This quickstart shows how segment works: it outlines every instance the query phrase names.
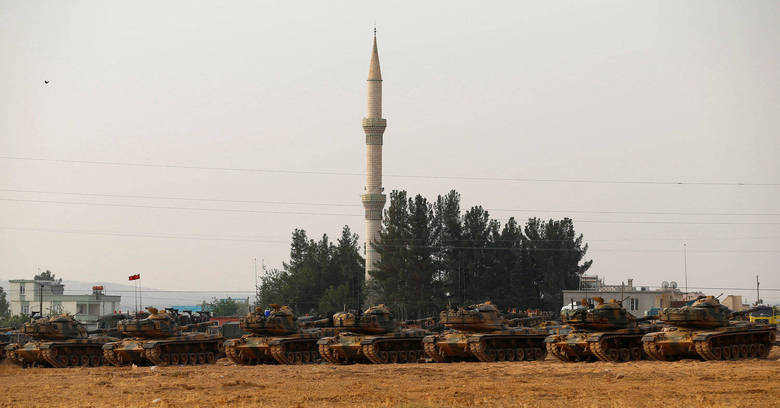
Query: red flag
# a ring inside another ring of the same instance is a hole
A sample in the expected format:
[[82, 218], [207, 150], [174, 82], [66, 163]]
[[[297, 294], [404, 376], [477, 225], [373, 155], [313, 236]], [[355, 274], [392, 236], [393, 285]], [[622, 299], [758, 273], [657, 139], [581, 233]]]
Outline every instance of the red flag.
[[137, 274], [129, 276], [129, 280], [132, 281], [132, 280], [136, 280], [140, 279], [140, 274]]

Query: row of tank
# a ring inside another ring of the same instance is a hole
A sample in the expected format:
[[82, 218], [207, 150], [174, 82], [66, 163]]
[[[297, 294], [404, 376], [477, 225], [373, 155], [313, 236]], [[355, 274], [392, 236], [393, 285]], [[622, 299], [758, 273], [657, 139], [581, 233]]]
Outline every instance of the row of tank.
[[34, 321], [23, 326], [20, 332], [35, 339], [24, 344], [10, 344], [5, 347], [7, 358], [23, 366], [95, 366], [107, 363], [119, 366], [133, 364], [159, 365], [212, 364], [223, 354], [238, 365], [328, 363], [345, 364], [356, 362], [385, 363], [472, 361], [524, 361], [543, 360], [550, 354], [565, 362], [599, 360], [617, 362], [647, 359], [669, 361], [684, 358], [696, 358], [704, 360], [728, 360], [767, 357], [776, 339], [776, 327], [735, 320], [738, 316], [712, 297], [702, 297], [688, 307], [664, 309], [655, 321], [634, 318], [615, 299], [607, 302], [595, 297], [595, 305], [583, 300], [578, 308], [562, 311], [561, 324], [544, 323], [527, 328], [528, 319], [506, 319], [491, 302], [442, 311], [440, 315], [441, 332], [433, 332], [433, 320], [398, 322], [385, 305], [373, 306], [364, 311], [339, 312], [326, 319], [297, 318], [288, 306], [273, 305], [269, 314], [259, 309], [240, 320], [241, 329], [249, 333], [239, 338], [231, 339], [192, 330], [211, 324], [207, 322], [180, 326], [169, 313], [150, 308], [148, 317], [122, 320], [116, 327], [125, 339], [89, 334], [76, 320], [66, 315]]

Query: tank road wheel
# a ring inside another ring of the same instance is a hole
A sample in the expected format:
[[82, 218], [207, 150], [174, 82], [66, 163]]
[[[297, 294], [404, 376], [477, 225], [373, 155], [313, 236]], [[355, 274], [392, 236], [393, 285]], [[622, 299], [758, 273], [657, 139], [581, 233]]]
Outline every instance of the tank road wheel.
[[532, 348], [526, 348], [525, 351], [525, 359], [528, 361], [532, 361], [534, 358], [534, 349]]
[[506, 360], [506, 356], [504, 351], [505, 350], [501, 349], [496, 352], [496, 356], [498, 361], [504, 361]]
[[609, 361], [614, 362], [615, 362], [619, 361], [619, 357], [620, 357], [618, 349], [614, 348], [609, 348], [605, 353]]
[[213, 352], [210, 352], [206, 353], [206, 360], [208, 364], [214, 364], [216, 360], [215, 354]]
[[545, 359], [547, 355], [546, 352], [546, 349], [544, 349], [537, 347], [538, 348], [534, 348], [534, 354], [535, 360], [540, 361], [546, 360]]
[[419, 358], [416, 351], [409, 351], [408, 350], [407, 355], [408, 362], [413, 363], [417, 363], [419, 359]]
[[303, 354], [302, 359], [303, 363], [308, 364], [312, 362], [311, 354], [308, 352], [303, 352]]
[[741, 344], [739, 345], [740, 353], [740, 358], [743, 359], [747, 359], [749, 356], [748, 344]]
[[730, 360], [731, 358], [731, 349], [729, 346], [726, 346], [722, 347], [722, 359], [725, 360]]
[[59, 366], [59, 367], [63, 368], [68, 366], [69, 360], [69, 358], [65, 355], [60, 355], [56, 357], [55, 356], [55, 360]]
[[88, 355], [86, 354], [82, 354], [79, 358], [79, 365], [83, 367], [88, 367], [90, 363], [90, 359]]
[[179, 353], [179, 364], [182, 365], [187, 365], [188, 363], [188, 354], [186, 353]]
[[80, 360], [78, 355], [76, 354], [71, 354], [69, 357], [69, 363], [68, 361], [69, 366], [76, 366], [79, 364]]
[[392, 351], [389, 353], [390, 357], [390, 362], [394, 364], [398, 363], [398, 353], [394, 351]]
[[206, 362], [206, 354], [202, 352], [200, 353], [198, 353], [198, 364], [205, 364]]
[[171, 353], [162, 353], [160, 356], [160, 360], [162, 361], [162, 365], [165, 366], [171, 365], [170, 360]]
[[390, 354], [386, 351], [382, 351], [378, 353], [379, 358], [382, 363], [386, 364], [390, 362]]
[[178, 365], [179, 365], [179, 357], [178, 353], [172, 353], [169, 353], [169, 358], [168, 356], [169, 364], [173, 366]]
[[194, 365], [197, 364], [198, 358], [196, 353], [189, 353], [188, 357], [188, 361], [190, 365]]
[[620, 357], [620, 361], [625, 362], [630, 361], [631, 359], [631, 353], [629, 349], [627, 348], [621, 348], [619, 351]]
[[98, 354], [94, 354], [90, 356], [90, 365], [94, 367], [96, 367], [102, 365], [102, 360], [100, 355]]
[[748, 354], [750, 358], [756, 358], [758, 355], [758, 344], [753, 343], [748, 346]]
[[764, 344], [761, 344], [761, 342], [758, 346], [758, 357], [761, 358], [765, 358], [768, 356], [769, 352], [769, 348]]
[[738, 345], [732, 345], [731, 348], [731, 356], [733, 360], [738, 360], [740, 357], [740, 349]]
[[505, 352], [506, 361], [514, 361], [516, 357], [515, 355], [515, 351], [512, 349], [506, 349]]
[[520, 348], [518, 348], [515, 353], [518, 361], [522, 361], [525, 360], [525, 356], [526, 356], [524, 349]]
[[642, 351], [641, 348], [635, 347], [630, 348], [631, 359], [634, 360], [638, 361], [643, 359]]

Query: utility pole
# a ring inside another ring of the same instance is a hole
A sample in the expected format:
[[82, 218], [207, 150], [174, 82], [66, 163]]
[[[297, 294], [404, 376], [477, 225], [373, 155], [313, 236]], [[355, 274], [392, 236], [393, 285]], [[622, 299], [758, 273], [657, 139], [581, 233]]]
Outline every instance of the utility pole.
[[40, 317], [43, 317], [43, 290], [44, 286], [41, 282], [40, 286], [39, 305], [39, 309]]
[[684, 271], [685, 289], [686, 295], [688, 292], [688, 286], [687, 265], [687, 243], [684, 243]]
[[757, 298], [756, 305], [762, 303], [760, 296], [759, 285], [760, 287], [759, 277], [760, 276], [756, 275], [756, 284]]

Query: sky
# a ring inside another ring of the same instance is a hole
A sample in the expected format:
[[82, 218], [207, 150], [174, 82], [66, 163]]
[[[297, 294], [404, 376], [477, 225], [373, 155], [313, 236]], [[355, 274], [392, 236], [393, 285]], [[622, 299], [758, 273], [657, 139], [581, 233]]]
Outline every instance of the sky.
[[633, 277], [635, 285], [659, 286], [663, 281], [685, 282], [710, 294], [736, 293], [754, 302], [755, 291], [718, 288], [753, 288], [758, 274], [765, 299], [780, 301], [780, 3], [773, 1], [614, 1], [398, 2], [390, 1], [232, 2], [0, 1], [0, 280], [26, 278], [45, 268], [68, 280], [122, 283], [139, 272], [146, 287], [174, 290], [213, 291], [253, 290], [255, 263], [278, 268], [289, 255], [290, 234], [303, 227], [311, 237], [337, 237], [345, 224], [362, 236], [364, 227], [360, 197], [364, 185], [365, 147], [361, 119], [365, 114], [367, 73], [375, 20], [384, 82], [384, 190], [402, 189], [431, 198], [455, 188], [462, 195], [464, 208], [482, 204], [496, 219], [570, 216], [588, 244], [593, 273], [614, 284]]

